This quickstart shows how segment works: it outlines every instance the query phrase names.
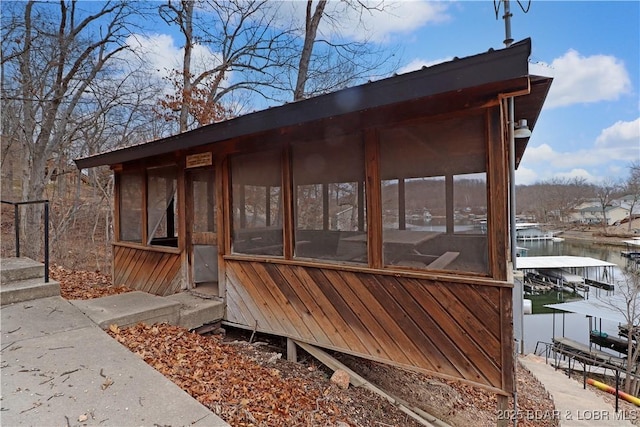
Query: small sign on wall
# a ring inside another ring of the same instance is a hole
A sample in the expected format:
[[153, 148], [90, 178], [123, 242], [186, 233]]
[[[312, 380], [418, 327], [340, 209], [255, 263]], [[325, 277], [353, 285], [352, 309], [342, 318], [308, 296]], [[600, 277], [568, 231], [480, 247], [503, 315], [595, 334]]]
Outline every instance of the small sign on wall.
[[212, 165], [212, 152], [203, 152], [205, 153], [200, 153], [186, 156], [186, 168], [191, 168], [204, 166], [208, 166]]

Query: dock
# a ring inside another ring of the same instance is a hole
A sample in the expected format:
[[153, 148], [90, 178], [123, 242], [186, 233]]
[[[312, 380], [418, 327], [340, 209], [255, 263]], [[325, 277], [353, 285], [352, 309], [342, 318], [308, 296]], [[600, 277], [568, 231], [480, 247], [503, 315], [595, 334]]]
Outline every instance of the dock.
[[590, 346], [565, 337], [555, 337], [553, 340], [553, 350], [558, 353], [579, 361], [587, 365], [608, 368], [614, 370], [626, 370], [626, 359], [601, 350], [596, 349]]

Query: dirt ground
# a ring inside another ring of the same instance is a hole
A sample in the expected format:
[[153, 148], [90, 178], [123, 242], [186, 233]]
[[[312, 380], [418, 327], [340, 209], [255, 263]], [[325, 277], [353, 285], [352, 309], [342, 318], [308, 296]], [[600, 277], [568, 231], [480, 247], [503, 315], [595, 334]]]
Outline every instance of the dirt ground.
[[567, 227], [557, 236], [570, 240], [588, 241], [594, 244], [600, 244], [624, 246], [623, 241], [632, 239], [636, 237], [640, 238], [640, 234], [635, 234], [632, 230], [640, 230], [640, 218], [637, 218], [632, 221], [630, 229], [628, 222], [615, 226], [611, 226], [604, 228], [601, 226], [575, 226]]
[[[302, 350], [298, 348], [298, 363], [286, 361], [286, 343], [282, 338], [267, 336], [253, 336], [245, 331], [230, 329], [224, 334], [203, 336], [172, 325], [139, 325], [128, 328], [112, 327], [108, 333], [233, 426], [301, 426], [416, 427], [421, 425], [396, 405], [364, 388], [351, 386], [344, 390], [331, 381], [332, 372]], [[495, 394], [470, 385], [418, 373], [338, 353], [331, 353], [334, 357], [365, 378], [411, 407], [420, 409], [452, 426], [495, 426], [497, 421], [497, 406]], [[61, 294], [68, 299], [88, 299], [129, 291], [126, 287], [113, 287], [109, 277], [100, 273], [72, 270], [55, 265], [51, 269], [51, 277], [61, 282]], [[554, 411], [553, 403], [543, 386], [520, 364], [517, 369], [518, 408], [523, 411]], [[547, 424], [520, 422], [521, 426], [556, 426], [557, 421], [549, 419]]]

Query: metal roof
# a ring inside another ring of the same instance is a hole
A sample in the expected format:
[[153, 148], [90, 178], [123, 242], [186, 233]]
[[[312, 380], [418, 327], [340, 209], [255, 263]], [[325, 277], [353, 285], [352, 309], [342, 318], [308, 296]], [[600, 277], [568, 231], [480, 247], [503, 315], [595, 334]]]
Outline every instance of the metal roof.
[[603, 267], [616, 266], [617, 264], [589, 257], [569, 256], [526, 256], [524, 257], [518, 257], [516, 263], [517, 269], [533, 269], [586, 267]]
[[627, 325], [628, 321], [623, 314], [622, 309], [617, 307], [624, 307], [624, 300], [620, 296], [612, 295], [598, 298], [592, 296], [587, 300], [583, 300], [554, 304], [548, 304], [543, 307], [545, 307], [562, 311], [581, 314], [615, 322]]
[[[304, 100], [241, 116], [162, 139], [74, 160], [79, 169], [107, 165], [113, 165], [232, 139], [276, 131], [283, 128], [345, 117], [355, 113], [376, 111], [405, 103], [426, 102], [438, 95], [445, 95], [469, 97], [467, 90], [481, 88], [475, 95], [479, 99], [484, 96], [514, 95], [516, 119], [527, 118], [530, 129], [534, 127], [549, 89], [552, 79], [548, 77], [533, 76], [529, 74], [528, 59], [531, 52], [531, 40], [527, 38], [506, 48], [454, 60], [411, 72]], [[529, 138], [516, 139], [516, 163], [520, 162]]]

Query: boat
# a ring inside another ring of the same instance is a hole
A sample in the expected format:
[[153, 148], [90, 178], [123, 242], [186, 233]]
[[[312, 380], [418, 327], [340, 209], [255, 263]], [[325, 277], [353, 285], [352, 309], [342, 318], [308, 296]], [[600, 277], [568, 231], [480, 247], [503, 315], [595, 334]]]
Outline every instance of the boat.
[[[607, 348], [622, 354], [628, 355], [628, 346], [629, 342], [626, 338], [612, 336], [604, 332], [596, 330], [592, 330], [590, 333], [590, 342], [594, 343], [602, 348]], [[635, 350], [637, 344], [634, 341], [632, 344], [632, 351], [636, 351]]]

